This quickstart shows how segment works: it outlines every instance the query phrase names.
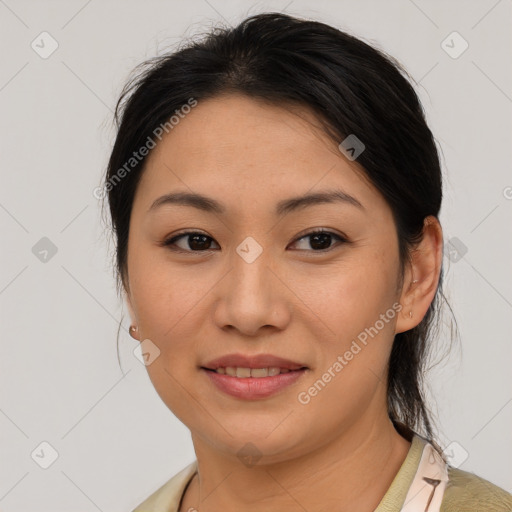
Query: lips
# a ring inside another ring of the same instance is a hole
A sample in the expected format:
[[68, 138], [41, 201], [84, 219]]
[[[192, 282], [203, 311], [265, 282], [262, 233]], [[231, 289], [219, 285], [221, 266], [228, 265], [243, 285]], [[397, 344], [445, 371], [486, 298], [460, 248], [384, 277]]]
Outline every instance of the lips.
[[269, 354], [262, 354], [251, 356], [240, 354], [230, 354], [210, 361], [204, 365], [202, 367], [208, 370], [216, 370], [219, 368], [246, 368], [251, 369], [274, 368], [278, 368], [292, 371], [307, 368], [305, 365], [298, 362], [286, 359]]
[[219, 391], [240, 399], [249, 400], [264, 399], [276, 394], [285, 388], [292, 385], [305, 374], [308, 368], [298, 362], [267, 354], [252, 356], [237, 354], [231, 354], [213, 360], [200, 368]]

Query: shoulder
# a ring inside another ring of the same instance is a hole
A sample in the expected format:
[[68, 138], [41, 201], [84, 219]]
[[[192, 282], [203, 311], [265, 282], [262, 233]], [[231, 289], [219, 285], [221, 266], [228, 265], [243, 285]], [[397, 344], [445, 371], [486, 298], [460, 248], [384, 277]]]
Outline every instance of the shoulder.
[[512, 495], [503, 489], [484, 479], [472, 473], [457, 469], [449, 466], [448, 471], [449, 479], [446, 488], [440, 512], [512, 512]]
[[173, 512], [177, 511], [180, 502], [185, 489], [188, 484], [197, 470], [197, 462], [196, 460], [174, 476], [154, 492], [135, 508], [131, 512]]

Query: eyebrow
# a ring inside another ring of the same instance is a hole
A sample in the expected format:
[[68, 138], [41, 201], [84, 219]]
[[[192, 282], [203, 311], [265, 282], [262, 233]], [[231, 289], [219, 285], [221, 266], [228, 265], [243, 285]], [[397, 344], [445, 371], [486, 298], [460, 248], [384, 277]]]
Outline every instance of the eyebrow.
[[[361, 202], [351, 195], [341, 190], [326, 190], [279, 201], [276, 206], [275, 213], [278, 217], [310, 206], [329, 203], [342, 203], [351, 205], [365, 211], [365, 209]], [[172, 204], [176, 205], [189, 206], [210, 213], [224, 214], [227, 210], [221, 203], [214, 199], [197, 193], [179, 192], [164, 195], [158, 198], [153, 202], [148, 210], [148, 213], [164, 205]]]

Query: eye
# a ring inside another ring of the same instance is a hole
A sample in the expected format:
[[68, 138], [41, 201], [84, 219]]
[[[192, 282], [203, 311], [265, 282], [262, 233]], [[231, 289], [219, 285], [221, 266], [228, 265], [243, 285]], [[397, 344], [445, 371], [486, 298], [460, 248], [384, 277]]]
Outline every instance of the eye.
[[[211, 246], [212, 238], [200, 232], [187, 232], [175, 236], [164, 241], [162, 245], [178, 252], [202, 252], [212, 250]], [[177, 245], [178, 249], [172, 247]], [[183, 244], [180, 247], [179, 243]]]
[[[294, 243], [295, 244], [299, 243], [309, 238], [309, 246], [315, 250], [312, 252], [326, 252], [332, 248], [331, 243], [333, 238], [338, 240], [340, 244], [343, 243], [348, 243], [347, 239], [335, 233], [328, 231], [324, 230], [320, 228], [309, 233], [297, 239]], [[308, 250], [307, 246], [304, 248], [298, 250]], [[305, 241], [304, 245], [308, 244]]]
[[[200, 232], [186, 232], [174, 236], [164, 241], [162, 245], [169, 248], [174, 251], [179, 252], [204, 252], [212, 250], [212, 242], [216, 243], [212, 238]], [[319, 228], [295, 240], [292, 245], [295, 245], [302, 242], [305, 246], [309, 237], [309, 247], [313, 249], [313, 252], [328, 252], [332, 247], [331, 243], [333, 239], [338, 240], [339, 244], [344, 243], [348, 243], [347, 239], [335, 233]], [[302, 247], [297, 250], [308, 250], [308, 247]]]

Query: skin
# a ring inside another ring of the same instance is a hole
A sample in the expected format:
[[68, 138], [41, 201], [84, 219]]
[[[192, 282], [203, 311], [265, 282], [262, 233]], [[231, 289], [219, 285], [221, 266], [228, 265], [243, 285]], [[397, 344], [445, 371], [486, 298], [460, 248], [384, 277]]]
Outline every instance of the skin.
[[[396, 432], [386, 413], [386, 368], [395, 333], [411, 329], [421, 321], [436, 293], [442, 261], [442, 230], [436, 218], [426, 218], [423, 241], [413, 251], [401, 287], [397, 235], [389, 205], [364, 176], [357, 161], [350, 162], [321, 129], [318, 120], [308, 108], [285, 109], [233, 93], [200, 102], [151, 152], [135, 196], [129, 232], [126, 299], [139, 341], [150, 339], [161, 353], [147, 368], [152, 383], [166, 405], [190, 429], [198, 463], [198, 473], [187, 488], [179, 510], [303, 511], [349, 510], [353, 512], [375, 510], [407, 455], [410, 443]], [[215, 388], [199, 367], [214, 358], [233, 352], [252, 354], [268, 353], [300, 362], [309, 369], [296, 383], [266, 399], [246, 401], [225, 394]], [[297, 400], [298, 392], [306, 391], [346, 352], [357, 335], [372, 325], [397, 302], [403, 307], [306, 406]], [[329, 189], [340, 189], [358, 199], [364, 209], [342, 202], [317, 204], [276, 217], [273, 209], [280, 200]], [[224, 204], [224, 214], [204, 212], [190, 206], [168, 204], [147, 212], [154, 201], [162, 195], [177, 191], [202, 193]], [[264, 250], [254, 262], [248, 264], [235, 250], [250, 235]], [[201, 247], [185, 236], [175, 243], [182, 254], [161, 243], [182, 231], [199, 231], [211, 238]], [[349, 239], [346, 244], [334, 237], [324, 243], [328, 250], [320, 251], [308, 235], [316, 227]], [[236, 453], [250, 441], [262, 456], [252, 468], [244, 465]]]

